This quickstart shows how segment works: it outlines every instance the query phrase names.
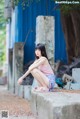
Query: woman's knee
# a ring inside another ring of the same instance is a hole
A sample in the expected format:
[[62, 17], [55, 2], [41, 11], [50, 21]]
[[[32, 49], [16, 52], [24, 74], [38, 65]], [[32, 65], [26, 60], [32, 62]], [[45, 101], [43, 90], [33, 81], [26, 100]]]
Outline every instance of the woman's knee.
[[35, 67], [32, 71], [31, 69], [31, 74], [33, 74], [37, 73], [38, 68], [37, 70]]

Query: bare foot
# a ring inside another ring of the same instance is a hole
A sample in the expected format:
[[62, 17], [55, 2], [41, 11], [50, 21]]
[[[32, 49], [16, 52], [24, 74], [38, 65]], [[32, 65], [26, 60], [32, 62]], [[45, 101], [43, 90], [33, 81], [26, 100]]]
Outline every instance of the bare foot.
[[33, 90], [35, 91], [42, 92], [49, 92], [49, 89], [45, 87], [37, 87]]

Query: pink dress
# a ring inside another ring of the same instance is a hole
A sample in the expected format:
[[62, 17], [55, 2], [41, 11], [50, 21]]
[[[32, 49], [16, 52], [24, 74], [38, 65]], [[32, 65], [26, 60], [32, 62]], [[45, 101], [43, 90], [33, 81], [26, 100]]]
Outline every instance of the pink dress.
[[39, 66], [38, 69], [46, 75], [54, 74], [52, 69], [50, 65], [46, 66], [48, 65], [43, 65], [43, 64]]
[[39, 66], [38, 69], [48, 77], [49, 81], [49, 91], [50, 91], [54, 88], [55, 82], [55, 76], [53, 71], [50, 65], [43, 65], [43, 64]]

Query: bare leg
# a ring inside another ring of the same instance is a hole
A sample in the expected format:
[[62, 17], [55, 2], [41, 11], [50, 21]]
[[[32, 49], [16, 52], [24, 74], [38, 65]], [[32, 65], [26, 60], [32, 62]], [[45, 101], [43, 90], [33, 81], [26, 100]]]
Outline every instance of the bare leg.
[[49, 86], [49, 79], [38, 69], [36, 68], [32, 70], [31, 73], [33, 76], [39, 83], [42, 87], [44, 87], [48, 88]]

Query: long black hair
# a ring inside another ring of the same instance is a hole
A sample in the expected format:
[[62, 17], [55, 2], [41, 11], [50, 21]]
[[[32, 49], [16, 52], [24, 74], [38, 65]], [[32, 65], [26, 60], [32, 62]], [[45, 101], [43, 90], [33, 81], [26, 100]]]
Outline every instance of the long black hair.
[[[39, 49], [41, 51], [41, 55], [47, 58], [48, 59], [45, 47], [45, 45], [41, 43], [38, 43], [35, 48], [35, 50]], [[36, 56], [36, 60], [37, 59], [40, 57]]]

